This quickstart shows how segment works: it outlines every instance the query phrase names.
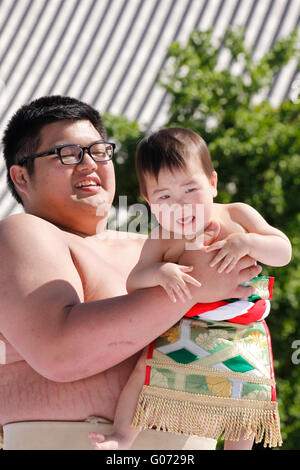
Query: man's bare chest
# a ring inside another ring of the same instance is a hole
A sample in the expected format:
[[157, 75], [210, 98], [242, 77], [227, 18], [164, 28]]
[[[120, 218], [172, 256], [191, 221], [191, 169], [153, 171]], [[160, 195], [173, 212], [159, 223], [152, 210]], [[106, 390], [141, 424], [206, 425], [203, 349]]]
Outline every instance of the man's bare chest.
[[76, 243], [72, 243], [70, 247], [71, 254], [74, 265], [80, 277], [83, 289], [83, 301], [92, 301], [116, 296], [126, 294], [126, 281], [129, 273], [138, 259], [138, 249], [130, 243], [126, 245], [125, 241], [108, 240], [96, 239], [84, 239]]

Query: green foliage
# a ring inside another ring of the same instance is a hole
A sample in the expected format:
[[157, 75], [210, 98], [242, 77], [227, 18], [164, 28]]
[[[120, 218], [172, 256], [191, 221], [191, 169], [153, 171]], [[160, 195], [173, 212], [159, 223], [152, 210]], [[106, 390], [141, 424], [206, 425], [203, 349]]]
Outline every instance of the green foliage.
[[122, 116], [115, 116], [105, 112], [103, 119], [109, 138], [116, 143], [116, 153], [114, 162], [116, 177], [116, 194], [114, 202], [115, 207], [118, 207], [119, 196], [127, 195], [128, 205], [136, 203], [139, 196], [138, 182], [137, 180], [135, 168], [135, 152], [139, 141], [143, 138], [144, 134], [140, 129], [136, 120], [131, 122]]
[[232, 69], [222, 69], [218, 66], [219, 44], [214, 42], [211, 32], [193, 31], [185, 48], [176, 43], [171, 45], [167, 67], [159, 75], [159, 82], [168, 91], [171, 102], [168, 126], [178, 125], [190, 128], [199, 133], [208, 143], [214, 165], [219, 177], [218, 202], [226, 203], [242, 201], [253, 206], [273, 225], [285, 232], [293, 244], [293, 259], [288, 267], [263, 269], [277, 278], [272, 311], [268, 321], [272, 336], [284, 443], [283, 449], [299, 449], [300, 431], [299, 419], [300, 413], [300, 365], [291, 363], [293, 340], [300, 340], [300, 324], [299, 320], [300, 302], [300, 204], [299, 200], [300, 176], [300, 104], [285, 101], [276, 109], [271, 107], [265, 96], [277, 71], [293, 57], [299, 62], [299, 49], [296, 32], [275, 44], [273, 49], [256, 62], [252, 61], [252, 51], [246, 48], [242, 30], [231, 31], [227, 35], [223, 44], [233, 63], [233, 69], [241, 73], [233, 73]]

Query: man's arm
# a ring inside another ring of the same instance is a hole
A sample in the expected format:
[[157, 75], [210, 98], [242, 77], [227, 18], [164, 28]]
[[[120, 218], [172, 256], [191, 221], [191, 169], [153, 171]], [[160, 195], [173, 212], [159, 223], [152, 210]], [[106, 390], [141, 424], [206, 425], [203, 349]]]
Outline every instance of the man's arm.
[[[200, 289], [192, 288], [193, 299], [184, 303], [172, 303], [161, 287], [140, 290], [128, 295], [90, 302], [83, 302], [83, 292], [80, 278], [64, 240], [57, 228], [38, 218], [25, 214], [8, 218], [0, 224], [0, 257], [1, 261], [0, 282], [1, 307], [0, 312], [0, 330], [30, 366], [43, 376], [56, 381], [72, 381], [96, 374], [113, 366], [137, 352], [179, 320], [182, 316], [194, 303], [233, 296], [245, 296], [246, 291], [236, 290], [232, 287], [257, 275], [257, 269], [253, 267], [239, 275], [236, 270], [232, 276], [225, 275], [219, 277], [225, 281], [223, 291], [214, 289], [211, 285]], [[211, 282], [215, 287], [215, 278]]]

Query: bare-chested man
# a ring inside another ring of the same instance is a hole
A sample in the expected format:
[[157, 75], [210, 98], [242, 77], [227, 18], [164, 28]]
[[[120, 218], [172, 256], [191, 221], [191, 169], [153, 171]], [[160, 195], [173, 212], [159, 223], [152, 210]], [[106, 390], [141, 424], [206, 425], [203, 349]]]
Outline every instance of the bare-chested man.
[[[145, 289], [126, 295], [126, 278], [138, 259], [144, 240], [142, 236], [119, 239], [106, 229], [107, 216], [114, 197], [115, 185], [113, 162], [113, 145], [108, 143], [100, 116], [92, 107], [73, 99], [58, 96], [41, 98], [22, 108], [14, 115], [7, 127], [3, 141], [10, 188], [17, 200], [23, 204], [26, 213], [11, 216], [0, 222], [0, 370], [0, 422], [4, 430], [4, 449], [92, 449], [88, 436], [88, 431], [108, 432], [119, 395], [135, 364], [140, 350], [178, 321], [194, 303], [212, 301], [230, 297], [246, 297], [252, 293], [252, 288], [237, 286], [260, 273], [261, 268], [253, 264], [253, 260], [245, 258], [231, 274], [218, 274], [214, 268], [205, 271], [205, 283], [201, 268], [211, 254], [201, 254], [194, 269], [194, 275], [203, 282], [201, 289], [193, 288], [193, 299], [185, 303], [172, 303], [161, 287]], [[134, 449], [190, 449], [215, 448], [213, 440], [170, 435], [164, 440], [157, 431], [144, 431], [137, 440]], [[193, 252], [187, 252], [181, 262], [192, 264], [188, 259]], [[105, 238], [95, 235], [106, 232]]]

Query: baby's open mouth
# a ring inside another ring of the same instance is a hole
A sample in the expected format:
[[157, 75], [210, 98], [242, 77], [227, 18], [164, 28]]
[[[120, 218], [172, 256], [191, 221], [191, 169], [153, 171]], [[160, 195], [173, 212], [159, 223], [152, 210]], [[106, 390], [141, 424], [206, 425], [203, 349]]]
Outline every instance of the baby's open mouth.
[[192, 223], [195, 219], [195, 217], [193, 216], [188, 216], [186, 217], [179, 218], [177, 219], [177, 223], [178, 223], [182, 225], [186, 225]]

